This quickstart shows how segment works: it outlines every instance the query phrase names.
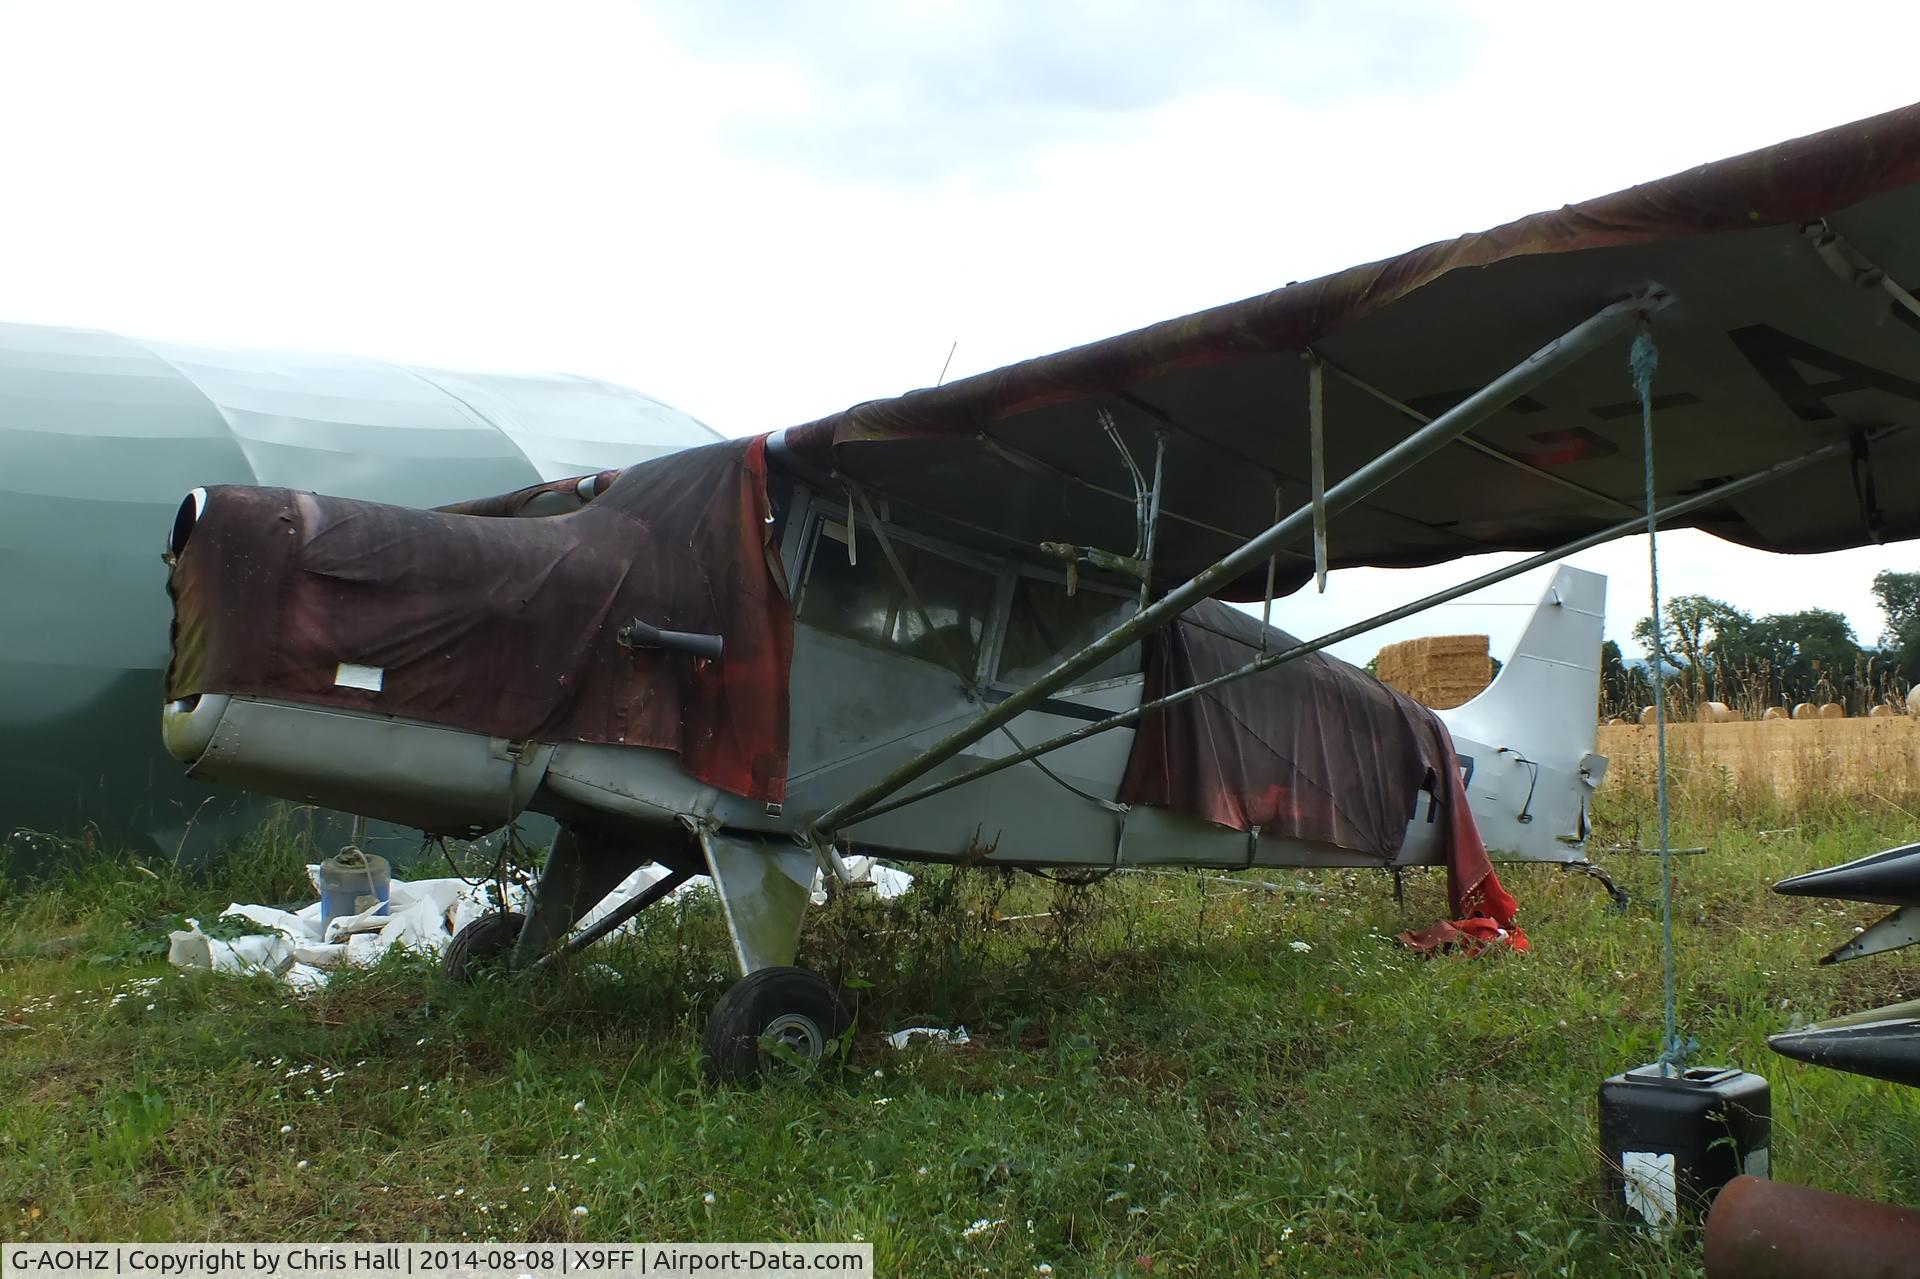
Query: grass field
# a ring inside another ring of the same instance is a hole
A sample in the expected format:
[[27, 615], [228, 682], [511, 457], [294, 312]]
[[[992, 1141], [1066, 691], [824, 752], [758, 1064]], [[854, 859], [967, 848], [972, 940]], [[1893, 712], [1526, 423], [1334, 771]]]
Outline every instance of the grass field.
[[[853, 982], [863, 1004], [851, 1064], [843, 1074], [746, 1090], [707, 1085], [695, 1053], [699, 1028], [729, 974], [722, 930], [710, 905], [654, 911], [648, 931], [554, 975], [461, 991], [405, 956], [297, 1001], [267, 982], [179, 975], [165, 968], [157, 941], [182, 912], [208, 918], [229, 900], [282, 901], [305, 896], [298, 844], [269, 834], [205, 874], [96, 856], [45, 882], [5, 884], [0, 932], [0, 1223], [10, 1239], [867, 1239], [883, 1275], [1392, 1275], [1667, 1275], [1696, 1273], [1694, 1245], [1656, 1243], [1608, 1225], [1599, 1193], [1593, 1096], [1601, 1078], [1654, 1056], [1661, 1013], [1655, 859], [1626, 853], [1606, 862], [1637, 902], [1622, 918], [1590, 881], [1539, 868], [1508, 872], [1535, 946], [1530, 957], [1417, 960], [1390, 939], [1443, 913], [1439, 873], [1412, 876], [1403, 908], [1379, 873], [1308, 876], [1317, 893], [1244, 891], [1194, 876], [1119, 877], [1091, 891], [976, 873], [929, 872], [896, 904], [846, 902], [812, 916], [802, 961]], [[1682, 1019], [1703, 1060], [1759, 1070], [1773, 1081], [1776, 1176], [1871, 1197], [1920, 1201], [1920, 1119], [1909, 1091], [1775, 1059], [1763, 1039], [1788, 1023], [1916, 994], [1916, 966], [1902, 955], [1820, 970], [1813, 961], [1876, 912], [1769, 894], [1772, 879], [1917, 837], [1910, 787], [1880, 798], [1839, 790], [1783, 802], [1694, 778], [1676, 841], [1709, 849], [1679, 863]], [[1646, 832], [1649, 799], [1629, 766], [1605, 790], [1598, 845], [1625, 845]], [[877, 1041], [881, 1029], [966, 1024], [973, 1044], [895, 1052]]]

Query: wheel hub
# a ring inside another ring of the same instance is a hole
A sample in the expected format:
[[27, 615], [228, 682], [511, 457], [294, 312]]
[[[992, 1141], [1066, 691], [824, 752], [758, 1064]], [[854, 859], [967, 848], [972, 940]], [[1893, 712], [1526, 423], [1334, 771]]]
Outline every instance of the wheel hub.
[[762, 1034], [762, 1039], [779, 1045], [802, 1060], [816, 1060], [824, 1053], [826, 1037], [816, 1021], [800, 1013], [786, 1013], [770, 1021]]

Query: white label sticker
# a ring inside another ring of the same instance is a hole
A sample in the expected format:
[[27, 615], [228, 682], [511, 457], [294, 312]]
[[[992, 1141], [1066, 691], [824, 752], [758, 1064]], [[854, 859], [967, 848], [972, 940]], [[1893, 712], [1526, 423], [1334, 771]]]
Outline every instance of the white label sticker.
[[1747, 1175], [1763, 1178], [1770, 1177], [1770, 1162], [1769, 1147], [1762, 1146], [1747, 1153], [1743, 1161], [1743, 1171]]
[[1674, 1154], [1629, 1151], [1622, 1154], [1625, 1199], [1629, 1208], [1637, 1213], [1649, 1224], [1657, 1228], [1665, 1228], [1677, 1215], [1677, 1197], [1675, 1159]]
[[335, 686], [359, 689], [372, 692], [378, 692], [382, 689], [384, 673], [384, 668], [343, 662], [337, 666]]

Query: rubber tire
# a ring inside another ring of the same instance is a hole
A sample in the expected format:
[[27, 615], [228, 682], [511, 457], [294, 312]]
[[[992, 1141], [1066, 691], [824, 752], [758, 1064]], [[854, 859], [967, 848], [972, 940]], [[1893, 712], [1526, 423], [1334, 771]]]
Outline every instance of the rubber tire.
[[482, 972], [498, 969], [517, 941], [526, 921], [526, 916], [515, 912], [498, 912], [486, 915], [467, 924], [453, 937], [444, 955], [442, 965], [445, 976], [457, 984], [470, 985]]
[[818, 1042], [807, 1060], [819, 1062], [833, 1054], [852, 1020], [835, 990], [814, 973], [793, 966], [761, 969], [744, 977], [724, 993], [709, 1019], [705, 1035], [706, 1065], [709, 1076], [718, 1083], [746, 1083], [758, 1078], [780, 1060], [765, 1050], [761, 1040], [779, 1019], [795, 1016], [807, 1019], [818, 1033]]

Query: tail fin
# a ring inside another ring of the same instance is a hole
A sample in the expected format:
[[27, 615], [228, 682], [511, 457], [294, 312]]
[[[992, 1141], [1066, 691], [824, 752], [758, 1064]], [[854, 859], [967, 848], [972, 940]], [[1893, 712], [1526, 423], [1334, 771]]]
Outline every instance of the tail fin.
[[1468, 793], [1483, 838], [1494, 857], [1574, 861], [1584, 856], [1587, 793], [1598, 782], [1606, 761], [1595, 756], [1606, 577], [1563, 565], [1557, 569], [1510, 657], [1488, 689], [1461, 706], [1439, 712], [1469, 772]]
[[1602, 575], [1566, 566], [1558, 567], [1513, 651], [1490, 686], [1460, 707], [1438, 712], [1450, 731], [1496, 747], [1511, 746], [1531, 756], [1552, 755], [1575, 759], [1595, 748], [1606, 580]]

